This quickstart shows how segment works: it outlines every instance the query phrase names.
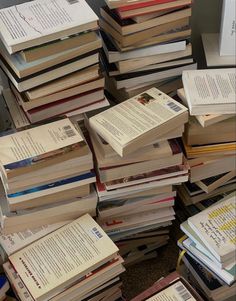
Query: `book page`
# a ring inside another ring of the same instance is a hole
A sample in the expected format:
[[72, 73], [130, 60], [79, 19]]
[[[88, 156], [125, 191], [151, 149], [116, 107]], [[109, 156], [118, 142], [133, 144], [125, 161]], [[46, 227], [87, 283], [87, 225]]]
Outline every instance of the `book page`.
[[10, 261], [34, 298], [35, 299], [42, 297], [46, 294], [51, 292], [51, 290], [56, 289], [61, 285], [66, 286], [76, 279], [78, 279], [102, 264], [102, 262], [118, 252], [118, 249], [108, 236], [90, 216], [87, 214], [82, 217], [33, 243], [27, 247], [9, 257]]
[[37, 228], [32, 229], [28, 229], [24, 231], [13, 233], [6, 235], [5, 235], [0, 232], [0, 243], [3, 248], [8, 255], [8, 256], [12, 254], [33, 242], [42, 237], [54, 231], [68, 223], [70, 222], [68, 221], [64, 221], [66, 222], [61, 222], [49, 225], [45, 225]]
[[99, 129], [99, 132], [103, 132], [105, 137], [111, 137], [121, 145], [125, 145], [141, 135], [165, 123], [171, 119], [187, 111], [187, 109], [176, 101], [167, 95], [155, 88], [148, 90], [101, 113], [90, 118], [89, 120], [90, 124], [93, 129]]
[[149, 298], [146, 301], [190, 301], [196, 301], [196, 300], [189, 291], [180, 280], [169, 287]]
[[227, 69], [213, 69], [201, 70], [187, 71], [183, 71], [183, 84], [187, 99], [192, 105], [211, 105], [236, 103], [236, 69], [232, 68]]
[[36, 0], [17, 5], [16, 5], [0, 10], [0, 32], [8, 46], [23, 42], [57, 32], [95, 21], [98, 19], [96, 15], [88, 5], [85, 0]]
[[36, 157], [47, 153], [61, 149], [66, 147], [83, 141], [83, 138], [80, 133], [76, 130], [74, 126], [69, 119], [65, 119], [47, 124], [15, 133], [11, 135], [0, 137], [0, 159], [2, 164], [6, 166], [9, 164], [32, 158], [32, 161], [36, 162], [38, 160], [43, 159], [42, 157], [38, 158]]
[[236, 217], [236, 194], [234, 193], [231, 195], [226, 197], [225, 200], [222, 200], [200, 213], [190, 218], [189, 218], [188, 222], [197, 234], [200, 234], [200, 238], [218, 254], [221, 256], [223, 256], [231, 252], [236, 252], [236, 237], [235, 233]]

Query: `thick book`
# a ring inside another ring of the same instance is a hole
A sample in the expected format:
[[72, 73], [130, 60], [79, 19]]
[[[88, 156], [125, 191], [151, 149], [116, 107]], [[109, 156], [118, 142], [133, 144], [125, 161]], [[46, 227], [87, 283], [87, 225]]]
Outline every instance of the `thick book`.
[[223, 3], [222, 14], [221, 19], [220, 40], [219, 39], [220, 45], [219, 50], [220, 56], [235, 56], [236, 54], [236, 29], [235, 31], [236, 15], [235, 17], [236, 4], [234, 0], [224, 0]]
[[119, 14], [122, 19], [131, 18], [139, 16], [144, 16], [148, 14], [163, 11], [163, 10], [176, 9], [183, 7], [187, 5], [191, 5], [191, 0], [175, 0], [173, 1], [162, 1], [162, 3], [153, 3], [153, 5], [149, 5], [137, 6], [135, 7], [129, 6], [129, 9], [123, 8], [122, 7], [117, 9], [117, 10]]
[[151, 0], [147, 1], [143, 0], [106, 0], [106, 2], [110, 8], [121, 8], [121, 6], [123, 10], [128, 10], [132, 8], [137, 8], [141, 7], [150, 6], [157, 4], [169, 2], [175, 1], [177, 0]]
[[5, 45], [9, 52], [12, 53], [64, 37], [81, 32], [97, 28], [98, 17], [96, 15], [86, 2], [85, 0], [76, 1], [66, 0], [51, 0], [47, 1], [43, 0], [37, 0], [33, 2], [28, 2], [6, 8], [0, 10], [0, 34]]
[[1, 150], [1, 170], [7, 179], [18, 175], [44, 167], [62, 162], [61, 160], [68, 160], [80, 155], [82, 156], [88, 154], [89, 150], [84, 138], [74, 126], [69, 119], [64, 119], [29, 129], [6, 136], [0, 138], [0, 144], [5, 146]]
[[218, 261], [222, 262], [235, 258], [236, 250], [235, 227], [235, 208], [236, 194], [234, 193], [226, 197], [222, 200], [209, 208], [198, 214], [188, 219], [188, 224], [203, 241], [212, 254], [216, 257]]
[[188, 119], [187, 109], [185, 107], [157, 89], [153, 88], [103, 112], [90, 118], [89, 123], [91, 127], [95, 131], [110, 144], [113, 149], [121, 156], [123, 156], [135, 150], [140, 142], [144, 146], [156, 140], [160, 136], [179, 126], [183, 125]]
[[93, 219], [88, 214], [46, 236], [33, 243], [29, 246], [17, 252], [8, 258], [21, 279], [26, 286], [33, 298], [37, 301], [47, 300], [58, 294], [92, 271], [106, 263], [116, 256], [118, 249], [112, 241]]
[[228, 68], [226, 69], [213, 69], [184, 71], [182, 78], [187, 101], [191, 115], [216, 114], [236, 114], [236, 101], [235, 78], [235, 68]]

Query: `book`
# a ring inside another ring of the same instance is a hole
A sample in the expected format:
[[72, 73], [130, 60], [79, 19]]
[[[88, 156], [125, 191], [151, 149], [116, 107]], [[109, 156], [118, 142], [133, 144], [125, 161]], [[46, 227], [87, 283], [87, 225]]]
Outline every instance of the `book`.
[[230, 67], [234, 67], [236, 64], [236, 59], [235, 52], [233, 55], [221, 56], [220, 57], [219, 46], [219, 34], [217, 33], [203, 33], [202, 35], [202, 39], [204, 50], [206, 62], [208, 68], [217, 68], [224, 67], [222, 68]]
[[191, 115], [216, 114], [236, 114], [236, 93], [234, 85], [235, 69], [233, 68], [229, 68], [227, 69], [210, 69], [204, 70], [184, 71], [182, 78], [187, 101]]
[[[42, 238], [21, 250], [10, 256], [9, 259], [14, 268], [17, 272], [22, 280], [26, 285], [30, 293], [35, 300], [46, 300], [58, 294], [70, 286], [84, 276], [115, 257], [118, 251], [118, 249], [99, 226], [89, 215], [86, 215]], [[60, 272], [56, 269], [52, 263], [56, 264], [56, 266], [61, 267]], [[38, 252], [38, 248], [44, 248], [44, 253]], [[46, 247], [49, 243], [51, 246], [50, 250]], [[70, 269], [66, 269], [62, 268], [69, 265]], [[89, 257], [85, 256], [85, 254], [89, 254]]]
[[113, 8], [118, 8], [122, 7], [125, 10], [132, 8], [142, 7], [149, 6], [162, 3], [173, 1], [176, 1], [174, 0], [151, 0], [147, 1], [141, 0], [106, 0], [107, 5], [112, 9]]
[[31, 100], [53, 94], [84, 83], [88, 81], [93, 80], [99, 77], [98, 69], [99, 69], [97, 64], [90, 66], [81, 70], [73, 72], [72, 74], [69, 74], [57, 79], [50, 82], [26, 91], [25, 92], [26, 97]]
[[5, 300], [7, 291], [11, 288], [10, 287], [7, 277], [4, 275], [0, 275], [0, 298], [1, 300]]
[[80, 56], [52, 67], [48, 68], [47, 71], [43, 70], [23, 78], [19, 78], [11, 68], [4, 58], [0, 54], [0, 66], [4, 72], [20, 93], [21, 92], [34, 88], [64, 76], [98, 63], [98, 50], [95, 50], [84, 54]]
[[87, 1], [68, 1], [64, 0], [48, 1], [38, 0], [33, 3], [30, 2], [8, 7], [0, 10], [0, 33], [3, 41], [10, 54], [11, 53], [25, 49], [74, 34], [88, 30], [97, 29], [97, 23], [98, 19], [96, 15], [86, 2]]
[[[189, 17], [185, 17], [185, 18], [180, 19], [167, 23], [156, 26], [145, 30], [124, 36], [121, 34], [116, 30], [107, 22], [103, 19], [99, 20], [100, 27], [117, 41], [121, 46], [122, 47], [126, 47], [134, 45], [139, 43], [143, 43], [148, 42], [146, 41], [153, 38], [151, 37], [155, 37], [163, 34], [168, 32], [169, 31], [173, 30], [173, 28], [181, 28], [185, 27], [189, 25]], [[155, 38], [152, 44], [155, 44]]]
[[161, 3], [156, 3], [152, 5], [148, 5], [148, 2], [140, 7], [136, 7], [132, 6], [128, 7], [130, 9], [125, 8], [121, 8], [123, 7], [117, 9], [119, 14], [121, 18], [130, 18], [138, 16], [146, 15], [147, 14], [161, 11], [174, 8], [176, 9], [180, 8], [184, 6], [191, 5], [192, 2], [188, 0], [177, 0], [173, 1], [165, 1]]
[[158, 26], [181, 19], [192, 16], [191, 15], [191, 9], [189, 8], [178, 10], [156, 18], [154, 18], [145, 22], [140, 23], [136, 23], [131, 19], [122, 20], [119, 16], [115, 11], [109, 9], [108, 6], [103, 6], [100, 10], [101, 16], [116, 30], [122, 35], [126, 36], [127, 35], [143, 31], [144, 30]]
[[124, 61], [133, 59], [144, 58], [149, 56], [158, 55], [166, 53], [176, 52], [181, 50], [185, 50], [186, 46], [186, 41], [173, 41], [169, 43], [159, 44], [142, 48], [132, 50], [124, 52], [118, 51], [117, 49], [110, 38], [102, 31], [101, 33], [103, 41], [103, 48], [108, 59], [109, 63]]
[[[96, 131], [100, 136], [104, 138], [119, 155], [123, 156], [135, 150], [138, 142], [142, 141], [143, 146], [150, 143], [159, 136], [163, 135], [172, 129], [176, 128], [177, 124], [180, 126], [186, 122], [188, 117], [186, 108], [174, 100], [157, 89], [153, 88], [139, 95], [90, 118], [89, 123], [92, 129]], [[128, 117], [132, 115], [132, 119]], [[128, 135], [127, 129], [129, 129], [129, 133]], [[161, 109], [162, 114], [159, 113]]]
[[97, 36], [96, 40], [90, 43], [74, 48], [49, 56], [28, 63], [24, 61], [21, 57], [19, 53], [14, 54], [10, 55], [5, 48], [2, 42], [0, 42], [0, 54], [16, 75], [19, 78], [23, 78], [32, 75], [41, 71], [47, 72], [49, 68], [74, 59], [74, 58], [79, 57], [85, 54], [101, 48], [101, 40], [99, 36]]
[[1, 144], [5, 146], [1, 151], [1, 171], [7, 179], [34, 170], [61, 162], [63, 157], [65, 161], [76, 157], [77, 156], [82, 156], [88, 154], [89, 150], [82, 135], [74, 126], [69, 119], [63, 119], [51, 123], [32, 128], [6, 136], [0, 138]]
[[[193, 230], [197, 233], [199, 237], [203, 240], [207, 247], [217, 259], [221, 262], [225, 261], [231, 258], [235, 258], [235, 251], [236, 253], [235, 242], [234, 224], [235, 216], [235, 197], [236, 199], [235, 193], [226, 197], [221, 201], [200, 213], [188, 219], [188, 223]], [[211, 233], [210, 234], [209, 229], [211, 229]]]
[[24, 61], [29, 63], [30, 62], [38, 60], [64, 51], [84, 45], [93, 42], [97, 40], [97, 36], [96, 32], [92, 31], [86, 31], [73, 35], [69, 36], [46, 43], [27, 49], [20, 51], [19, 54], [23, 59]]
[[236, 18], [234, 12], [236, 9], [235, 1], [231, 0], [224, 0], [223, 3], [222, 13], [221, 20], [220, 37], [220, 41], [219, 39], [220, 45], [219, 50], [220, 56], [229, 56], [227, 55], [235, 56], [236, 48], [235, 46], [236, 42], [236, 35], [235, 26]]

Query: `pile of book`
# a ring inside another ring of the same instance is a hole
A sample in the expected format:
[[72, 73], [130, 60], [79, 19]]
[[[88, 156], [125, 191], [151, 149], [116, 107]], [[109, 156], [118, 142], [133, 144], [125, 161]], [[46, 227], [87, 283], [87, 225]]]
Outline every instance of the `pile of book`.
[[183, 70], [196, 69], [196, 65], [193, 60], [192, 55], [192, 48], [190, 40], [191, 30], [189, 25], [189, 21], [191, 14], [191, 0], [158, 0], [146, 1], [142, 0], [130, 1], [122, 1], [106, 0], [107, 5], [100, 9], [101, 17], [99, 23], [102, 31], [103, 45], [103, 52], [102, 59], [104, 67], [106, 71], [106, 88], [117, 100], [122, 101], [132, 97], [152, 87], [156, 87], [162, 91], [169, 94], [176, 91], [181, 85], [181, 75]]
[[188, 113], [186, 108], [173, 99], [156, 88], [152, 88], [132, 98], [99, 113], [95, 112], [88, 114], [85, 123], [89, 131], [94, 154], [97, 174], [97, 192], [99, 200], [98, 207], [98, 221], [102, 227], [117, 244], [122, 255], [128, 264], [156, 256], [156, 249], [167, 243], [169, 237], [167, 227], [175, 217], [173, 207], [176, 194], [172, 186], [188, 180], [188, 168], [185, 164], [180, 146], [174, 138], [182, 136], [184, 124], [188, 121]]
[[85, 0], [78, 1], [70, 0], [38, 0], [0, 9], [0, 66], [9, 79], [10, 86], [15, 99], [31, 123], [39, 122], [60, 115], [74, 116], [90, 110], [108, 105], [107, 101], [104, 96], [104, 78], [100, 75], [99, 58], [99, 51], [102, 46], [101, 39], [98, 33], [98, 17], [88, 5]]
[[53, 232], [44, 236], [10, 255], [7, 262], [3, 266], [12, 288], [19, 301], [35, 301], [52, 300], [56, 301], [89, 300], [87, 301], [107, 300], [112, 301], [121, 300], [122, 295], [120, 287], [121, 283], [119, 275], [124, 271], [123, 260], [118, 253], [118, 248], [94, 220], [92, 217], [87, 214], [59, 228]]
[[195, 300], [200, 301], [204, 300], [201, 297], [187, 281], [176, 272], [174, 272], [157, 281], [150, 287], [146, 290], [142, 292], [142, 293], [131, 299], [131, 301], [145, 301], [178, 300], [185, 300], [183, 301], [191, 300]]
[[236, 282], [236, 239], [235, 228], [236, 212], [235, 208], [236, 200], [236, 192], [234, 192], [203, 211], [191, 217], [181, 225], [181, 229], [186, 235], [179, 240], [178, 244], [181, 250], [185, 250], [186, 252], [183, 257], [183, 261], [191, 276], [190, 278], [194, 286], [204, 294], [208, 300], [220, 301], [229, 300], [235, 300]]
[[0, 220], [2, 229], [5, 234], [54, 223], [62, 222], [75, 219], [83, 214], [88, 213], [94, 216], [96, 215], [97, 196], [91, 184], [96, 181], [95, 175], [93, 171], [93, 163], [92, 154], [79, 128], [76, 128], [68, 118], [66, 118], [43, 125], [20, 131], [15, 133], [0, 137], [0, 143], [1, 147], [0, 152], [1, 162], [0, 166], [2, 183], [1, 192], [1, 215]]
[[235, 69], [216, 69], [185, 71], [183, 74], [183, 81], [184, 89], [178, 90], [178, 94], [184, 103], [189, 107], [190, 115], [189, 121], [186, 126], [183, 139], [183, 143], [190, 170], [190, 175], [189, 182], [183, 184], [178, 190], [179, 195], [185, 206], [188, 206], [209, 200], [212, 204], [212, 197], [216, 200], [224, 193], [229, 193], [235, 189], [236, 173], [236, 160], [235, 156], [236, 144], [236, 102], [235, 79]]

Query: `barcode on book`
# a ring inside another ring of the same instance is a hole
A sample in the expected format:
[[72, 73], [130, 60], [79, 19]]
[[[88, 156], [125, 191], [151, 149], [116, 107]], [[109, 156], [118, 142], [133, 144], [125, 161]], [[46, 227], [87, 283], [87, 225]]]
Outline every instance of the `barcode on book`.
[[182, 299], [182, 300], [186, 301], [192, 298], [191, 294], [189, 293], [185, 287], [181, 284], [181, 285], [176, 286], [175, 288], [178, 293]]
[[181, 107], [179, 107], [179, 106], [172, 102], [167, 102], [167, 104], [169, 107], [170, 108], [174, 111], [177, 112], [181, 111]]
[[95, 236], [99, 239], [101, 239], [103, 236], [100, 232], [95, 226], [92, 230], [92, 233], [96, 235]]
[[75, 131], [73, 130], [71, 126], [67, 125], [69, 126], [64, 126], [63, 129], [64, 130], [66, 135], [68, 136], [66, 137], [72, 137], [76, 135]]
[[78, 3], [78, 0], [67, 0], [67, 1], [70, 5], [73, 4]]

